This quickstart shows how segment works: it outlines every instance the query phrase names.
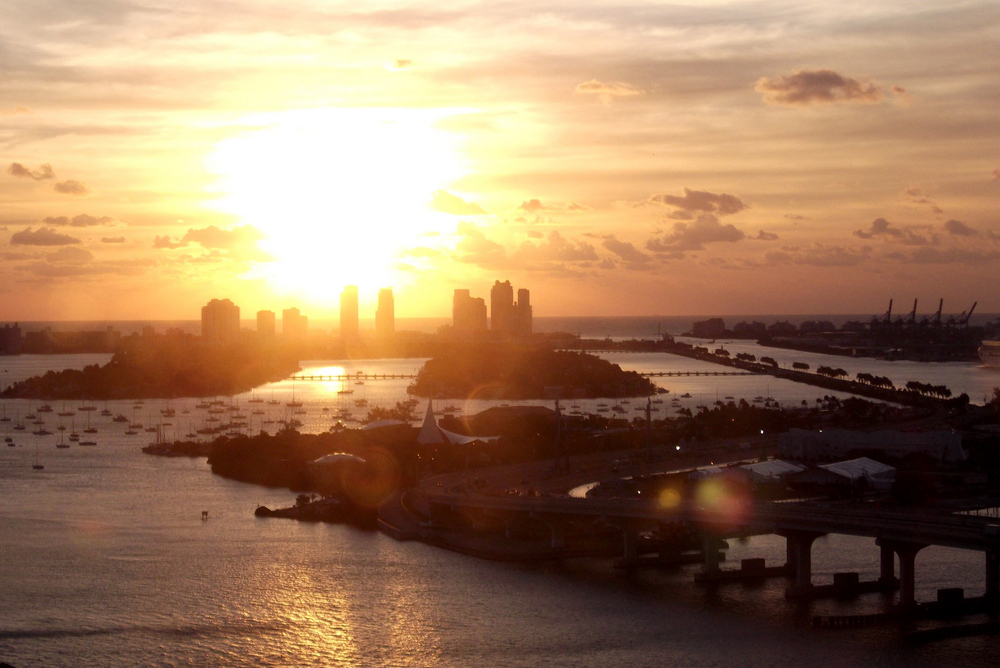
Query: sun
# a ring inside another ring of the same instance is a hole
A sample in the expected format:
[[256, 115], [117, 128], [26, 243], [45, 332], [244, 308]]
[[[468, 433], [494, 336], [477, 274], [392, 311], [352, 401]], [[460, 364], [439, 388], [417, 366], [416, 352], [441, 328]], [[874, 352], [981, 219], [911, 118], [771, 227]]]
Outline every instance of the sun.
[[261, 231], [265, 237], [259, 244], [275, 261], [257, 264], [248, 278], [264, 278], [275, 293], [295, 295], [317, 304], [334, 304], [343, 285], [354, 284], [367, 292], [406, 279], [392, 268], [404, 250], [421, 244], [420, 237], [447, 231], [454, 221], [428, 207], [434, 193], [468, 173], [458, 151], [458, 136], [438, 128], [439, 122], [457, 111], [380, 108], [323, 108], [253, 116], [240, 122], [253, 129], [219, 143], [208, 159], [208, 169], [220, 177], [215, 188], [220, 197], [210, 205]]

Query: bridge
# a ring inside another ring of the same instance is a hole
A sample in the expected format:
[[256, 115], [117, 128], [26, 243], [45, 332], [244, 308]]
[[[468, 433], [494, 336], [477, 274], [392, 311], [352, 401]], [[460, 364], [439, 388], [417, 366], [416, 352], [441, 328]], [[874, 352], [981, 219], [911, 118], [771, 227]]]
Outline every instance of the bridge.
[[[695, 531], [703, 540], [704, 571], [699, 578], [710, 581], [720, 575], [718, 549], [726, 537], [775, 534], [786, 538], [786, 566], [774, 570], [794, 576], [794, 584], [789, 590], [789, 596], [808, 595], [817, 590], [812, 583], [811, 548], [817, 537], [832, 533], [874, 538], [880, 553], [880, 576], [877, 583], [866, 583], [886, 590], [896, 586], [895, 557], [899, 557], [899, 609], [904, 610], [915, 608], [915, 555], [930, 544], [985, 553], [985, 599], [994, 603], [1000, 602], [1000, 525], [995, 518], [933, 510], [891, 510], [811, 503], [781, 503], [759, 502], [735, 512], [698, 506], [688, 501], [667, 509], [654, 499], [626, 498], [574, 498], [562, 495], [500, 495], [476, 491], [476, 471], [429, 478], [408, 493], [407, 504], [428, 520], [424, 524], [431, 532], [436, 525], [452, 530], [455, 517], [471, 518], [472, 528], [500, 520], [506, 526], [540, 521], [548, 526], [554, 553], [565, 546], [566, 529], [575, 521], [589, 519], [621, 529], [625, 563], [637, 563], [640, 532], [671, 526]], [[510, 470], [523, 485], [531, 474], [523, 465]]]
[[[359, 372], [352, 374], [316, 374], [302, 373], [291, 376], [289, 380], [298, 381], [336, 382], [388, 380], [405, 379], [416, 379], [418, 374], [371, 374]], [[756, 375], [748, 371], [639, 371], [638, 375], [646, 377], [685, 377], [708, 376], [745, 376]]]

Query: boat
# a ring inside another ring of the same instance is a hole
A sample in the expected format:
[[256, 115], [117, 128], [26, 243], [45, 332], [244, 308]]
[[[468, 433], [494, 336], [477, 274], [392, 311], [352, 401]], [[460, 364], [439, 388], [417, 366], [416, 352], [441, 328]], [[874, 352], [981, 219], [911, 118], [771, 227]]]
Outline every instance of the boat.
[[96, 446], [97, 444], [96, 442], [92, 441], [82, 441], [78, 443], [81, 446]]
[[681, 398], [691, 398], [692, 395], [689, 393], [685, 393], [681, 395]]
[[70, 447], [70, 445], [64, 442], [62, 433], [60, 433], [60, 438], [59, 443], [55, 446], [60, 449], [65, 449]]
[[35, 459], [33, 465], [32, 463], [32, 468], [36, 470], [40, 470], [44, 469], [44, 465], [39, 462], [38, 455], [38, 446], [36, 445]]
[[53, 433], [43, 428], [32, 432], [34, 434], [32, 435], [41, 436], [52, 435]]
[[121, 414], [119, 414], [114, 417], [112, 421], [118, 423], [128, 423], [129, 421], [127, 417]]
[[1000, 368], [1000, 340], [984, 340], [978, 351], [981, 360], [986, 367], [993, 368]]
[[0, 417], [0, 422], [10, 422], [11, 418], [7, 416], [6, 415], [6, 407], [5, 405], [1, 407], [0, 406], [0, 410], [2, 410], [2, 417]]
[[98, 431], [97, 429], [92, 427], [90, 423], [90, 414], [88, 411], [87, 416], [87, 427], [83, 431], [90, 434], [97, 433]]
[[51, 406], [46, 404], [38, 408], [37, 411], [39, 413], [49, 413], [53, 412], [53, 410]]

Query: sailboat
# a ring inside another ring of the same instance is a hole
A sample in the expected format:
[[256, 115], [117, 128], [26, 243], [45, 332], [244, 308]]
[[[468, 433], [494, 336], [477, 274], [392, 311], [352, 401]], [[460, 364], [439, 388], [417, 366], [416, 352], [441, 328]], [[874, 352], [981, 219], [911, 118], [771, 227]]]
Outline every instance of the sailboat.
[[36, 470], [40, 470], [44, 469], [44, 465], [39, 462], [38, 455], [38, 446], [36, 445], [35, 459], [33, 465], [32, 463], [32, 468]]
[[301, 408], [303, 404], [295, 400], [295, 386], [293, 381], [292, 388], [292, 401], [286, 404], [287, 407], [294, 408]]
[[10, 417], [6, 416], [6, 405], [2, 405], [2, 417], [0, 417], [0, 422], [8, 422], [12, 421]]
[[60, 437], [59, 442], [56, 447], [60, 449], [65, 449], [70, 447], [70, 445], [64, 442], [63, 437], [64, 439], [64, 432], [60, 432]]
[[90, 423], [90, 412], [87, 412], [87, 427], [82, 431], [89, 434], [97, 433], [98, 431], [97, 429], [92, 427]]

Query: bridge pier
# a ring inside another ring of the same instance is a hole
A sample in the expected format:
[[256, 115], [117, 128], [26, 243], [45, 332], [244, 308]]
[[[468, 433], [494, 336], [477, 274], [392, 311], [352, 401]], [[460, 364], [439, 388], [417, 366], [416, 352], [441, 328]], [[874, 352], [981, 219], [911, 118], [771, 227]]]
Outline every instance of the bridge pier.
[[995, 603], [1000, 601], [1000, 553], [988, 550], [985, 554], [985, 565], [986, 571], [984, 596], [988, 599]]
[[549, 522], [550, 534], [550, 547], [554, 550], [561, 550], [565, 548], [565, 524], [561, 522], [550, 520]]
[[716, 576], [720, 571], [719, 552], [722, 546], [722, 540], [720, 537], [706, 533], [703, 537], [703, 550], [705, 561], [705, 568], [704, 572], [705, 576]]
[[882, 539], [877, 539], [877, 544], [883, 547], [887, 547], [897, 554], [899, 561], [899, 570], [900, 592], [898, 606], [902, 609], [910, 609], [916, 605], [915, 594], [915, 559], [918, 552], [928, 546], [924, 544], [903, 541], [890, 541]]
[[804, 593], [812, 589], [811, 574], [811, 549], [814, 541], [825, 534], [820, 532], [800, 531], [785, 531], [780, 534], [786, 538], [786, 567], [790, 567], [794, 573], [795, 581], [791, 589], [792, 593]]
[[891, 546], [884, 544], [880, 544], [876, 541], [880, 548], [880, 572], [879, 581], [882, 585], [887, 587], [895, 584], [895, 553]]

